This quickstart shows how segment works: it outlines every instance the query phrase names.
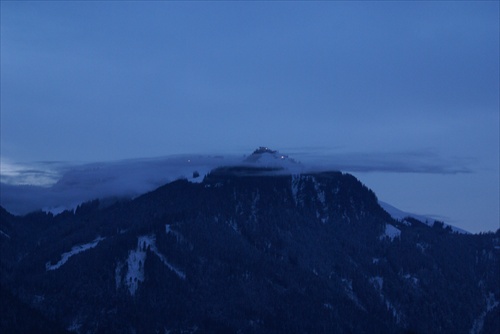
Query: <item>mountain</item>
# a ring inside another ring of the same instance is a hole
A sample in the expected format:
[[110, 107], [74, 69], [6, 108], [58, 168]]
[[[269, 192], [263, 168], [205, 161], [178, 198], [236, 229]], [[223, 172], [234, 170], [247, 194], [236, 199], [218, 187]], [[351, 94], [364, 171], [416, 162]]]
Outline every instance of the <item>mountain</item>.
[[286, 155], [282, 154], [275, 150], [270, 149], [266, 147], [259, 147], [249, 156], [244, 159], [242, 163], [243, 165], [258, 166], [263, 167], [274, 168], [291, 172], [291, 169], [296, 170], [301, 167], [300, 163], [291, 158]]
[[[403, 211], [383, 201], [379, 201], [379, 205], [395, 219], [403, 221], [407, 218], [412, 218], [425, 223], [431, 226], [437, 221], [434, 218], [422, 215], [415, 214]], [[461, 233], [470, 233], [452, 225], [445, 224], [443, 223], [444, 227], [450, 227], [454, 232]], [[438, 224], [443, 222], [438, 221]]]
[[2, 313], [0, 332], [22, 332], [19, 323], [47, 328], [46, 333], [56, 328], [78, 333], [359, 333], [495, 333], [500, 327], [500, 231], [477, 235], [457, 233], [440, 222], [430, 226], [414, 218], [396, 220], [380, 206], [376, 195], [352, 175], [339, 172], [299, 173], [287, 172], [283, 165], [267, 163], [287, 159], [268, 149], [254, 152], [243, 165], [216, 168], [195, 183], [181, 178], [131, 200], [121, 200], [111, 204], [96, 200], [80, 204], [76, 210], [53, 214], [39, 211], [18, 217], [0, 208], [0, 280], [2, 295], [2, 310], [12, 307], [17, 312]]

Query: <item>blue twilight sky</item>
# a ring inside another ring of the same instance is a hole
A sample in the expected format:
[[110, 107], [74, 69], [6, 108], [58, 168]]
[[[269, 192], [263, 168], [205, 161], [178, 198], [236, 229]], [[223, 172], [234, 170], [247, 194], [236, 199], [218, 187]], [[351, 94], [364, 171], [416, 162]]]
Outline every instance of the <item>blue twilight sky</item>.
[[353, 173], [378, 194], [379, 198], [407, 211], [433, 215], [472, 232], [499, 229], [500, 137], [499, 80], [499, 1], [332, 2], [233, 2], [1, 1], [1, 162], [3, 175], [44, 162], [84, 163], [187, 153], [247, 154], [263, 144], [311, 164], [338, 167]]

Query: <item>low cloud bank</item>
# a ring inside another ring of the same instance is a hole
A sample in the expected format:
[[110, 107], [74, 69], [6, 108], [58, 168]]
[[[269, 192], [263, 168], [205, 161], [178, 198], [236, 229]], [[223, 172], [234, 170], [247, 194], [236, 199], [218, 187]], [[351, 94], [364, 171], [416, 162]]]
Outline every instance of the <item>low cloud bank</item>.
[[365, 153], [340, 153], [328, 155], [324, 155], [311, 153], [303, 153], [302, 160], [313, 170], [339, 170], [349, 172], [377, 172], [400, 173], [448, 174], [472, 173], [472, 170], [468, 167], [469, 163], [468, 159], [458, 158], [445, 158], [433, 152], [399, 152]]
[[[121, 161], [78, 165], [61, 163], [38, 163], [30, 165], [2, 164], [0, 196], [0, 204], [10, 212], [16, 214], [22, 214], [41, 209], [57, 213], [65, 209], [73, 209], [82, 202], [98, 198], [125, 197], [132, 198], [149, 191], [153, 190], [162, 185], [180, 178], [185, 178], [192, 182], [201, 182], [204, 176], [213, 169], [222, 166], [230, 166], [242, 164], [246, 156], [198, 155], [178, 155], [158, 158], [125, 160]], [[290, 157], [303, 163], [291, 163], [287, 159], [283, 165], [290, 173], [338, 170], [349, 172], [427, 173], [450, 174], [471, 172], [462, 161], [445, 159], [430, 153], [391, 153], [377, 154], [345, 153], [322, 155], [311, 152], [298, 152]]]
[[[82, 165], [58, 164], [56, 168], [52, 165], [50, 170], [45, 166], [38, 164], [31, 169], [21, 165], [18, 171], [10, 170], [8, 177], [3, 175], [0, 191], [1, 195], [0, 204], [10, 212], [16, 214], [23, 214], [40, 209], [55, 212], [74, 208], [82, 202], [98, 198], [109, 198], [113, 197], [132, 198], [149, 191], [153, 190], [162, 185], [180, 178], [185, 178], [193, 182], [201, 182], [204, 176], [211, 170], [222, 165], [231, 165], [236, 163], [235, 159], [216, 156], [186, 155], [147, 159], [136, 159], [111, 162], [86, 164]], [[59, 175], [57, 180], [46, 178], [47, 173], [52, 176]], [[33, 180], [32, 184], [26, 183]]]

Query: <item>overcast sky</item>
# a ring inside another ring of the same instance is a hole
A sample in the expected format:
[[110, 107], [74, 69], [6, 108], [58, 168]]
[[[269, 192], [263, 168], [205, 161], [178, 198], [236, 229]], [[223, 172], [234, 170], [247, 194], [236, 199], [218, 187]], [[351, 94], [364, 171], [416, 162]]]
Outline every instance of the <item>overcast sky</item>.
[[499, 229], [499, 140], [499, 2], [436, 2], [426, 1], [404, 2], [104, 2], [64, 1], [43, 2], [1, 1], [1, 152], [2, 173], [39, 161], [94, 162], [185, 153], [247, 154], [262, 144], [312, 163], [340, 167], [353, 173], [376, 192], [381, 199], [407, 211], [442, 216], [450, 223], [473, 232]]

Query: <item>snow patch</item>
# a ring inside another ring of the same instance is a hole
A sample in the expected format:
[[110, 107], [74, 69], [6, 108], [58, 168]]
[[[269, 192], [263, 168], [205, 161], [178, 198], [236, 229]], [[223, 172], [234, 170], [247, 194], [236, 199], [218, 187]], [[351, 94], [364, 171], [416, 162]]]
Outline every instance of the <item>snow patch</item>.
[[366, 310], [361, 303], [359, 299], [355, 293], [352, 286], [352, 280], [349, 280], [345, 278], [342, 278], [342, 281], [344, 285], [344, 289], [348, 298], [352, 300], [360, 309], [365, 310]]
[[[156, 246], [156, 239], [155, 235], [145, 235], [138, 238], [137, 249], [129, 251], [129, 255], [127, 259], [127, 272], [125, 278], [125, 283], [127, 286], [131, 295], [135, 295], [139, 285], [139, 282], [144, 282], [145, 277], [144, 274], [144, 266], [147, 256], [147, 251], [150, 251], [158, 257], [164, 265], [176, 274], [180, 278], [184, 280], [186, 277], [185, 273], [180, 270], [168, 262], [164, 255], [159, 252]], [[121, 282], [121, 268], [119, 263], [115, 271], [115, 277], [117, 288], [118, 288]]]
[[329, 219], [328, 214], [327, 216], [328, 209], [327, 211], [328, 208], [326, 204], [326, 198], [324, 190], [321, 189], [320, 184], [321, 183], [317, 182], [316, 178], [312, 177], [312, 179], [317, 196], [318, 199], [321, 204], [322, 209], [322, 213], [317, 212], [318, 215], [321, 216], [321, 220], [324, 225]]
[[383, 277], [379, 276], [376, 276], [369, 279], [370, 283], [379, 291], [382, 291], [383, 287], [384, 281]]
[[474, 322], [472, 327], [470, 331], [470, 334], [478, 334], [482, 332], [484, 324], [484, 321], [488, 313], [491, 311], [500, 304], [500, 302], [499, 301], [495, 299], [495, 297], [494, 293], [490, 292], [486, 299], [486, 310], [482, 312], [479, 316]]
[[184, 238], [182, 234], [179, 232], [172, 229], [172, 225], [170, 224], [166, 224], [165, 226], [165, 230], [167, 235], [171, 234], [172, 235], [175, 237], [177, 242], [184, 242]]
[[490, 292], [488, 297], [487, 300], [487, 307], [486, 311], [489, 312], [491, 311], [500, 304], [500, 302], [499, 301], [495, 299], [495, 297], [494, 293]]
[[85, 244], [79, 245], [72, 247], [71, 251], [62, 254], [61, 256], [61, 260], [59, 260], [56, 264], [52, 265], [50, 260], [46, 264], [46, 271], [58, 269], [59, 268], [63, 265], [73, 256], [80, 253], [92, 248], [96, 247], [100, 241], [104, 240], [106, 238], [98, 237], [95, 240], [89, 243]]
[[170, 224], [166, 224], [165, 227], [166, 234], [168, 234], [172, 232], [171, 226]]
[[124, 265], [124, 263], [119, 261], [115, 269], [115, 281], [116, 289], [119, 289], [121, 286], [122, 276], [122, 272]]
[[326, 309], [330, 310], [334, 310], [333, 306], [331, 305], [333, 304], [328, 303], [324, 303], [323, 305]]
[[79, 333], [79, 329], [80, 329], [82, 325], [79, 319], [74, 319], [70, 326], [67, 327], [67, 330], [71, 332], [74, 332]]
[[129, 251], [129, 255], [127, 259], [127, 267], [128, 269], [125, 278], [125, 283], [127, 284], [129, 291], [131, 295], [135, 295], [139, 282], [144, 282], [144, 263], [146, 259], [147, 255], [146, 248], [142, 246], [146, 244], [151, 244], [154, 237], [152, 236], [141, 236], [139, 238], [138, 245], [136, 250]]
[[230, 227], [237, 233], [239, 234], [240, 233], [239, 228], [236, 221], [232, 219], [231, 219], [227, 221], [226, 220], [226, 224]]
[[401, 233], [401, 231], [397, 228], [390, 224], [386, 224], [384, 233], [378, 238], [381, 240], [385, 238], [389, 238], [392, 242], [395, 238], [399, 238]]
[[385, 301], [387, 309], [390, 311], [391, 311], [392, 315], [398, 324], [401, 323], [402, 317], [401, 313], [398, 311], [390, 301], [386, 299]]
[[321, 189], [320, 184], [316, 179], [315, 177], [311, 177], [317, 196], [318, 199], [324, 208], [326, 204], [325, 192]]
[[9, 235], [1, 230], [0, 231], [0, 235], [1, 235], [9, 239], [11, 238]]
[[401, 321], [403, 317], [400, 311], [397, 310], [394, 306], [384, 295], [382, 291], [383, 289], [384, 281], [383, 277], [380, 276], [370, 277], [369, 281], [376, 290], [378, 291], [381, 301], [385, 303], [387, 309], [392, 315], [395, 320], [398, 324], [402, 322]]
[[419, 281], [420, 280], [416, 277], [410, 274], [406, 274], [401, 276], [407, 280], [411, 281], [413, 284], [414, 285], [418, 285]]
[[300, 204], [299, 203], [299, 201], [298, 194], [300, 189], [301, 191], [301, 175], [292, 175], [292, 179], [291, 186], [292, 195], [296, 205]]
[[257, 218], [257, 206], [260, 199], [260, 194], [257, 190], [257, 192], [254, 196], [253, 194], [253, 199], [251, 207], [251, 216], [256, 222]]
[[[165, 231], [167, 235], [171, 235], [175, 237], [177, 243], [184, 245], [187, 245], [188, 249], [191, 250], [193, 249], [193, 244], [188, 241], [181, 233], [172, 229], [172, 225], [170, 224], [166, 224], [165, 227]], [[215, 221], [218, 222], [218, 217], [214, 217]], [[175, 225], [179, 224], [177, 223], [178, 224], [173, 224]]]
[[423, 242], [421, 243], [417, 243], [416, 246], [422, 253], [426, 253], [424, 252], [431, 246], [428, 244]]

